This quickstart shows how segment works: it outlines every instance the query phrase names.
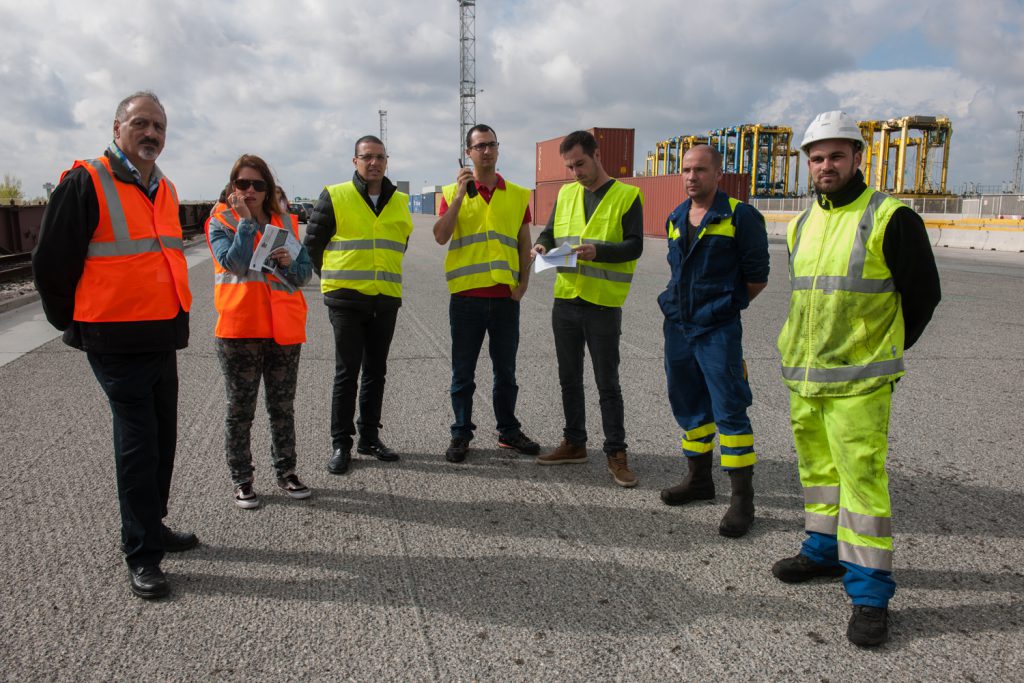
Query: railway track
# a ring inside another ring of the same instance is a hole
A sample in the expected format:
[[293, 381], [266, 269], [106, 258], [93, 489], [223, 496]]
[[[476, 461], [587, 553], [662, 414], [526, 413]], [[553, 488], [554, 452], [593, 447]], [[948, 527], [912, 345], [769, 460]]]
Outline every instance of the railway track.
[[0, 255], [0, 282], [8, 282], [30, 278], [32, 274], [31, 255], [31, 251], [22, 253], [7, 255]]

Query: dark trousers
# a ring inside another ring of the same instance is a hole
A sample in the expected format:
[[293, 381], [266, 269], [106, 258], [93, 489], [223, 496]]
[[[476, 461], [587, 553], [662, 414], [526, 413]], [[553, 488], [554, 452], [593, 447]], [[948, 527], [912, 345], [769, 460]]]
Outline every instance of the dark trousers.
[[272, 442], [271, 457], [276, 474], [281, 477], [294, 472], [296, 464], [294, 402], [301, 349], [301, 344], [279, 345], [272, 339], [232, 339], [216, 338], [216, 350], [225, 380], [227, 407], [225, 422], [225, 453], [233, 484], [237, 486], [253, 480], [252, 456], [250, 446], [251, 428], [255, 413], [261, 377], [264, 385], [266, 408], [269, 416]]
[[121, 537], [126, 553], [126, 563], [133, 568], [146, 565], [159, 565], [165, 551], [160, 537], [162, 520], [166, 515], [175, 454], [178, 382], [175, 351], [135, 354], [110, 354], [89, 352], [87, 356], [94, 373], [109, 401], [113, 419], [113, 441], [118, 494], [122, 526]]
[[475, 372], [485, 333], [488, 338], [488, 348], [493, 370], [493, 384], [492, 399], [497, 429], [500, 437], [509, 437], [519, 434], [521, 426], [515, 415], [516, 402], [519, 388], [516, 382], [516, 362], [519, 340], [520, 303], [509, 298], [483, 298], [453, 295], [450, 300], [450, 315], [452, 370], [451, 398], [455, 421], [451, 427], [452, 437], [471, 440], [476, 426], [472, 421], [473, 400], [476, 387]]
[[621, 334], [621, 308], [575, 303], [556, 298], [552, 310], [552, 323], [565, 421], [564, 438], [573, 444], [584, 445], [587, 440], [583, 375], [584, 369], [584, 349], [589, 350], [599, 394], [604, 440], [603, 451], [608, 454], [625, 449], [624, 409], [618, 373], [619, 361], [619, 341]]
[[336, 364], [332, 398], [331, 433], [333, 448], [351, 449], [356, 428], [353, 423], [357, 393], [357, 379], [359, 379], [358, 394], [359, 406], [358, 432], [361, 439], [377, 439], [380, 425], [388, 356], [398, 313], [398, 308], [342, 308], [328, 307], [329, 317], [333, 328], [335, 340]]

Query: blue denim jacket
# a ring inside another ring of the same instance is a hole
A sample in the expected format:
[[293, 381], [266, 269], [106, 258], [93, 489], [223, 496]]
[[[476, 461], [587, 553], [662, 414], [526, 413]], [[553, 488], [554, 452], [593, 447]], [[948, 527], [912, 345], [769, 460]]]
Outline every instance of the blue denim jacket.
[[[665, 290], [657, 299], [665, 316], [682, 327], [686, 336], [695, 337], [733, 320], [749, 305], [747, 283], [767, 282], [769, 262], [767, 235], [763, 216], [752, 206], [739, 202], [733, 211], [727, 193], [718, 190], [712, 206], [704, 216], [693, 244], [687, 244], [687, 221], [691, 200], [687, 199], [670, 214], [666, 223], [666, 231], [671, 234], [673, 226], [678, 230], [678, 238], [668, 237], [668, 259], [672, 276]], [[714, 226], [731, 225], [734, 229], [714, 230]]]

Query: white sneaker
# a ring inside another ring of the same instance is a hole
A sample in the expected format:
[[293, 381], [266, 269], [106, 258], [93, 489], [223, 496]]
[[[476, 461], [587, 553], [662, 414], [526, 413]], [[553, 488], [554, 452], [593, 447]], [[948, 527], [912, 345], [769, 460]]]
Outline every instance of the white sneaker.
[[259, 507], [259, 500], [255, 493], [251, 482], [246, 482], [236, 487], [234, 499], [237, 506], [244, 509], [252, 509]]

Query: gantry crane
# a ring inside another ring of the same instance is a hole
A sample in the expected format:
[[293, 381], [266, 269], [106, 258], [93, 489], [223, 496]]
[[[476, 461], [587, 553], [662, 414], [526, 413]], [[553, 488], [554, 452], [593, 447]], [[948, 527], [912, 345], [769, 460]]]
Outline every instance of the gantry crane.
[[[883, 120], [867, 120], [857, 122], [865, 141], [862, 169], [867, 182], [877, 190], [894, 194], [901, 197], [921, 197], [952, 196], [946, 190], [952, 129], [949, 119], [943, 116], [907, 116]], [[906, 179], [908, 170], [907, 153], [909, 149], [915, 151], [913, 183], [908, 186]], [[932, 150], [941, 150], [941, 168], [937, 183], [931, 169], [934, 155]]]

